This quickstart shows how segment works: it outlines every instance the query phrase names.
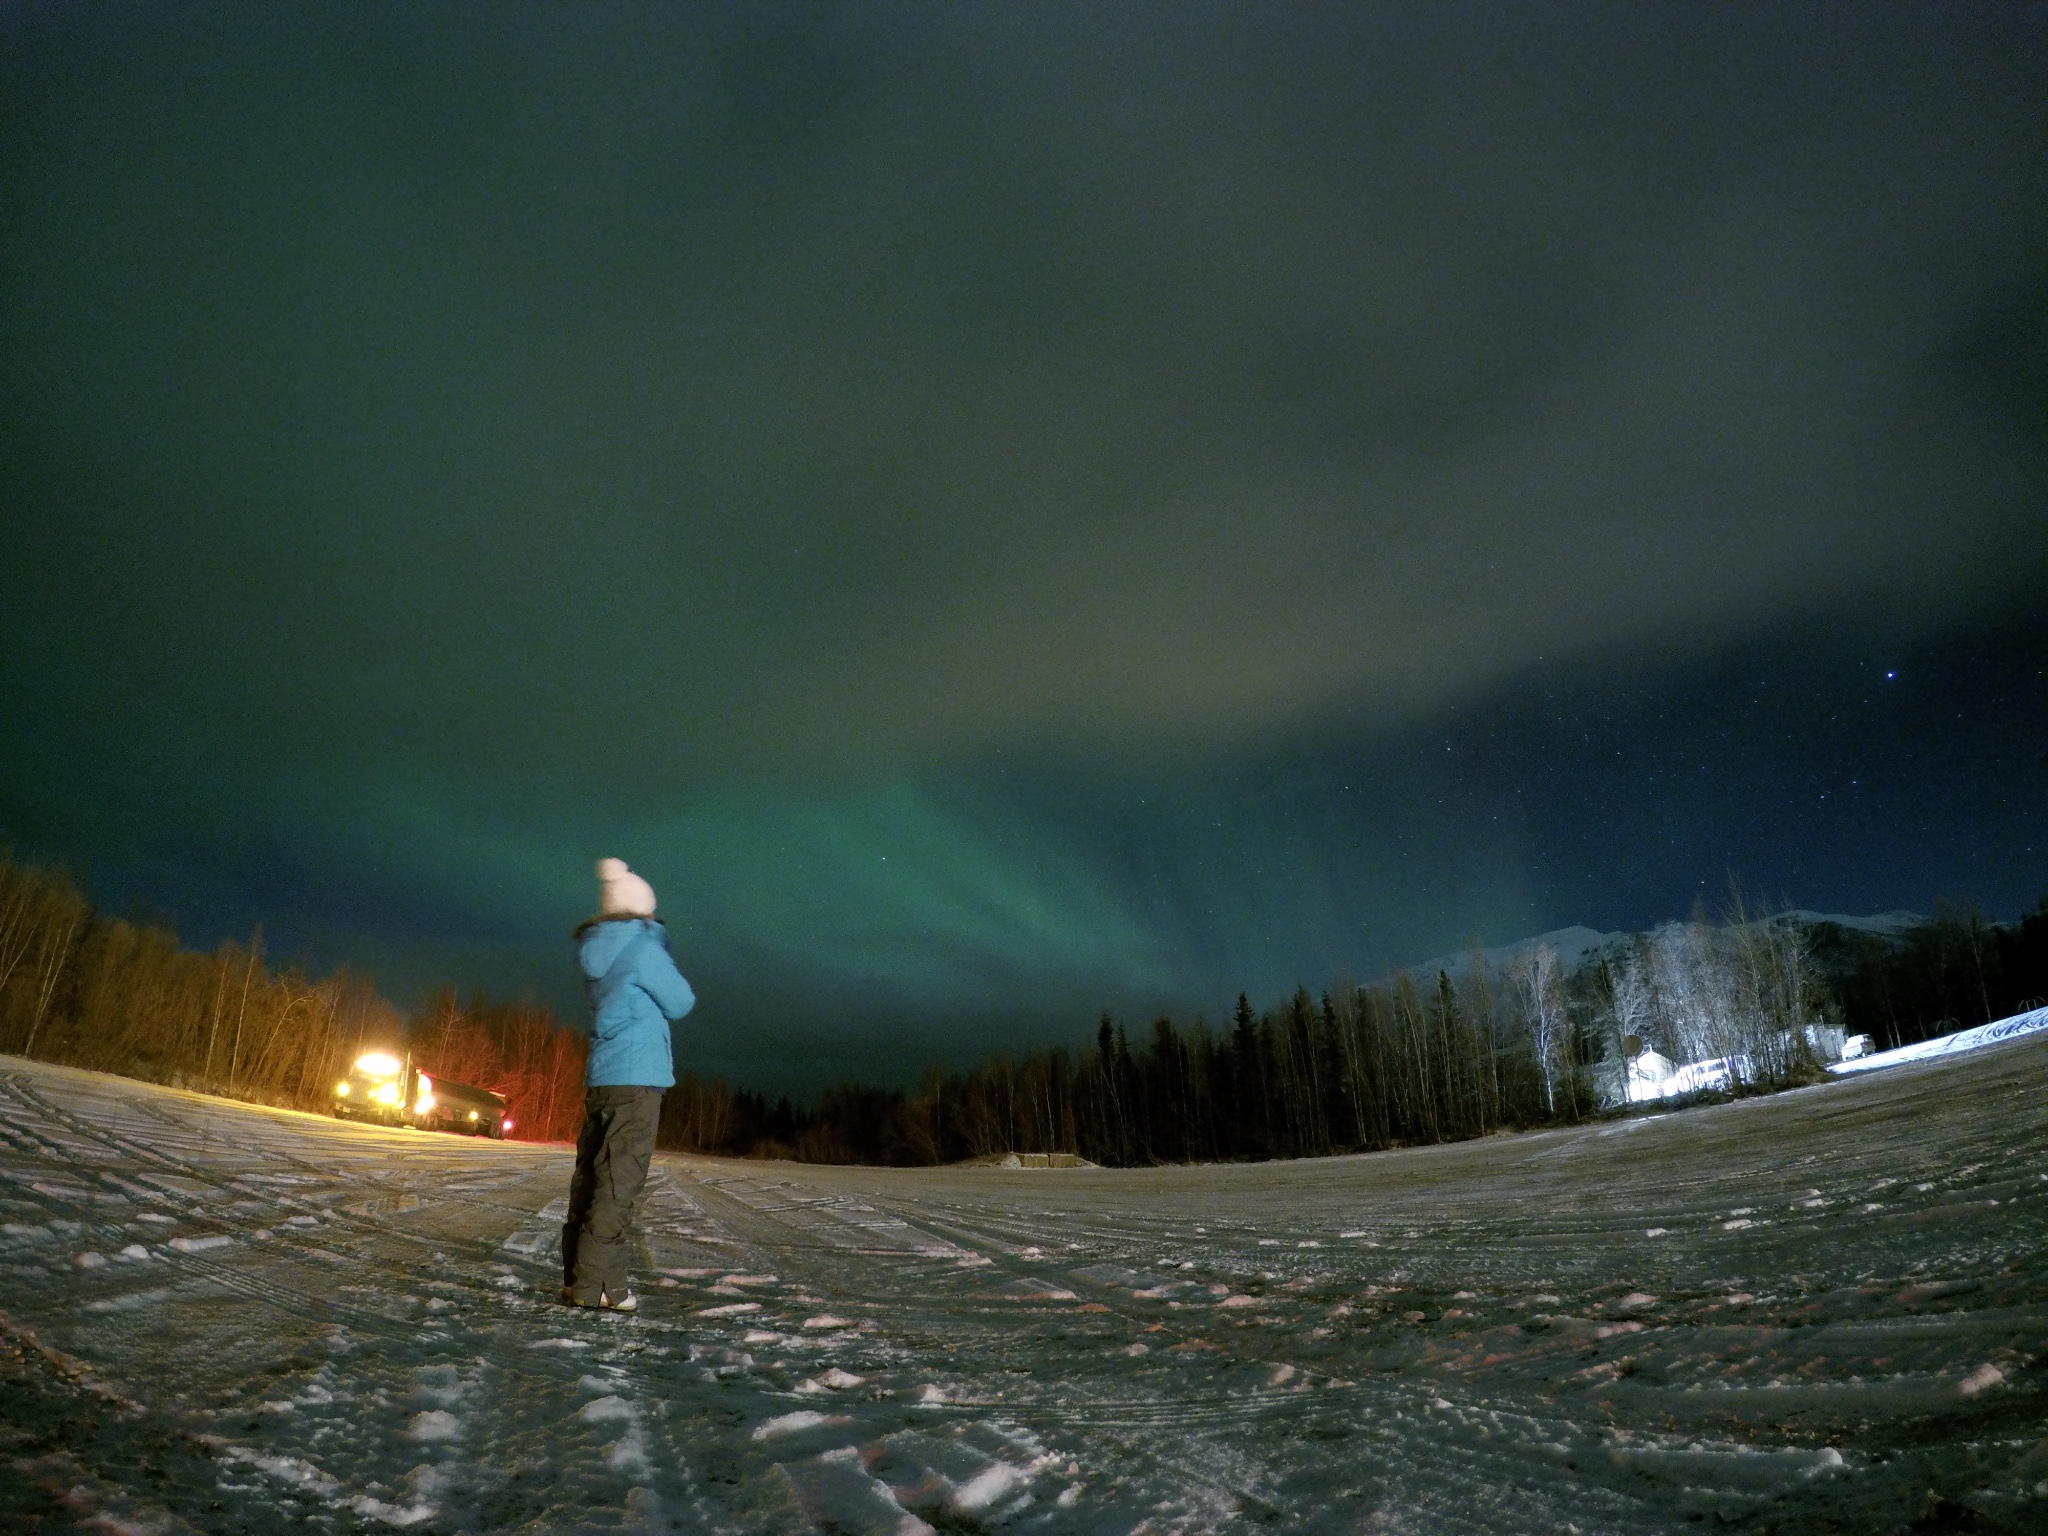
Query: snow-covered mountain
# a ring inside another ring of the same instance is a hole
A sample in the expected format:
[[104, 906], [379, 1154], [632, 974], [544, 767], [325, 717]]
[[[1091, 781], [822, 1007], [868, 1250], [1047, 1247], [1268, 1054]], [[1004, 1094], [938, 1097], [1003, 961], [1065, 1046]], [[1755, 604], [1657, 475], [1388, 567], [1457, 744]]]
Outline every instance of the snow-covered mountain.
[[[1544, 945], [1556, 950], [1562, 971], [1569, 974], [1608, 949], [1633, 936], [1630, 930], [1603, 932], [1578, 924], [1482, 950], [1489, 971], [1497, 972], [1518, 956]], [[1807, 928], [1830, 925], [1891, 940], [1928, 920], [1923, 915], [1901, 910], [1860, 917], [1790, 908], [1763, 920], [1772, 923], [1793, 922]], [[1471, 950], [1442, 954], [1409, 966], [1396, 967], [1418, 977], [1434, 976], [1441, 969], [1456, 979], [1466, 973], [1471, 959]]]

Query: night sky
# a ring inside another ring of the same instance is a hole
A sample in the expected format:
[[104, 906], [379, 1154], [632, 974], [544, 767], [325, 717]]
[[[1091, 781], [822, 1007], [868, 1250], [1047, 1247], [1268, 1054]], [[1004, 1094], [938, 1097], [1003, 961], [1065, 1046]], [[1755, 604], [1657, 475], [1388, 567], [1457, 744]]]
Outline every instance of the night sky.
[[2008, 917], [2048, 892], [2048, 18], [2043, 7], [557, 7], [0, 5], [0, 833], [21, 856], [65, 861], [109, 910], [168, 920], [194, 945], [263, 925], [273, 955], [366, 969], [405, 1006], [444, 983], [579, 1004], [567, 933], [594, 905], [593, 859], [617, 854], [651, 879], [701, 1007], [678, 1034], [684, 1063], [778, 1090], [1086, 1037], [1098, 1011], [1187, 1016], [1566, 925], [1647, 927], [1728, 888], [1840, 913], [1972, 899]]

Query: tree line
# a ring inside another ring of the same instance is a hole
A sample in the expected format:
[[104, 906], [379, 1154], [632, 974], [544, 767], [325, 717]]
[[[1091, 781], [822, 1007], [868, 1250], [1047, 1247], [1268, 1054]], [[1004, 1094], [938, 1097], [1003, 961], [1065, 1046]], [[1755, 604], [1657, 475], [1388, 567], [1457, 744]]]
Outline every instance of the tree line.
[[[2048, 899], [2012, 925], [1948, 907], [1895, 936], [1748, 915], [1737, 900], [1718, 923], [1703, 910], [1572, 962], [1544, 944], [1357, 985], [1349, 980], [1257, 1010], [1244, 994], [1223, 1027], [1159, 1016], [1139, 1029], [1104, 1013], [1090, 1042], [1023, 1055], [995, 1054], [962, 1071], [930, 1070], [915, 1090], [841, 1083], [802, 1107], [685, 1070], [664, 1100], [659, 1141], [668, 1149], [825, 1162], [933, 1164], [1019, 1153], [1070, 1153], [1106, 1165], [1302, 1157], [1462, 1139], [1583, 1118], [1616, 1097], [1629, 1054], [1649, 1048], [1676, 1060], [1728, 1059], [1740, 1089], [1768, 1089], [1815, 1075], [1814, 1026], [1870, 1034], [1881, 1050], [2039, 1005], [2048, 994]], [[63, 873], [0, 856], [0, 1051], [306, 1110], [327, 1108], [333, 1083], [361, 1050], [403, 1043], [427, 1072], [505, 1094], [518, 1138], [566, 1141], [579, 1129], [587, 1038], [543, 1004], [441, 993], [408, 1021], [366, 979], [343, 971], [321, 979], [265, 962], [261, 931], [202, 953], [184, 949], [168, 929], [99, 914]]]
[[1892, 939], [1824, 923], [1812, 935], [1817, 957], [1832, 979], [1846, 1029], [1870, 1035], [1880, 1049], [1890, 1049], [2048, 1005], [2048, 897], [2013, 924], [1991, 923], [1976, 908], [1937, 904], [1935, 915]]
[[18, 863], [0, 851], [0, 1048], [11, 1053], [262, 1102], [307, 1106], [323, 1101], [357, 1040], [396, 1038], [402, 1020], [367, 979], [344, 971], [316, 981], [294, 965], [275, 969], [265, 961], [260, 927], [246, 943], [230, 940], [205, 953], [186, 950], [166, 928], [99, 914], [62, 871]]
[[0, 1051], [281, 1107], [325, 1110], [335, 1083], [364, 1049], [409, 1047], [427, 1072], [506, 1093], [519, 1137], [572, 1139], [580, 1122], [585, 1039], [542, 1006], [474, 1000], [461, 1007], [446, 993], [410, 1022], [366, 978], [343, 970], [321, 979], [266, 961], [261, 930], [203, 952], [185, 949], [168, 928], [100, 914], [62, 870], [21, 863], [0, 850]]
[[852, 1163], [933, 1164], [1018, 1153], [1063, 1152], [1111, 1165], [1312, 1156], [1454, 1140], [1581, 1119], [1624, 1096], [1628, 1057], [1651, 1049], [1675, 1061], [1727, 1060], [1736, 1091], [1766, 1091], [1819, 1077], [1828, 1033], [1867, 1034], [1883, 1050], [2040, 1005], [2048, 991], [2048, 899], [2014, 924], [1991, 924], [1973, 910], [1945, 910], [1893, 937], [1784, 917], [1755, 919], [1738, 896], [1718, 923], [1698, 908], [1689, 919], [1619, 939], [1573, 966], [1546, 945], [1525, 947], [1498, 964], [1475, 952], [1459, 966], [1294, 994], [1277, 1007], [1257, 1011], [1242, 993], [1228, 1026], [1182, 1025], [1163, 1015], [1138, 1034], [1105, 1013], [1091, 1043], [1015, 1057], [998, 1053], [961, 1072], [930, 1071], [913, 1092], [849, 1084], [828, 1089], [807, 1111], [687, 1076], [665, 1106], [662, 1144], [683, 1150]]

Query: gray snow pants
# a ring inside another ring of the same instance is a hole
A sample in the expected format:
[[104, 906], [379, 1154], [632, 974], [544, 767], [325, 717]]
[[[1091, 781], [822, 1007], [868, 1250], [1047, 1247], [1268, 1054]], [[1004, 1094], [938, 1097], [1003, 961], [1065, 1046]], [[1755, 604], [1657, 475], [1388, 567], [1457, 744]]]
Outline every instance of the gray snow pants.
[[663, 1089], [637, 1086], [605, 1086], [586, 1090], [586, 1116], [579, 1138], [562, 1238], [564, 1282], [577, 1302], [594, 1306], [604, 1294], [615, 1300], [627, 1293], [628, 1237], [654, 1149]]

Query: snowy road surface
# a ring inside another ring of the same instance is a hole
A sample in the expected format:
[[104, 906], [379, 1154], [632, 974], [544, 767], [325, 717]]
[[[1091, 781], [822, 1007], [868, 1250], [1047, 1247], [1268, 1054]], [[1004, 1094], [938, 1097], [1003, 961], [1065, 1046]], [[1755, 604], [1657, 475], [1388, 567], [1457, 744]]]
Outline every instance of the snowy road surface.
[[10, 1530], [820, 1531], [1551, 1531], [2048, 1529], [2048, 1035], [1982, 1052], [1743, 1103], [1479, 1143], [1301, 1163], [1158, 1170], [836, 1169], [663, 1156], [646, 1206], [639, 1317], [569, 1311], [553, 1300], [567, 1152], [338, 1124], [0, 1057], [0, 1526]]

